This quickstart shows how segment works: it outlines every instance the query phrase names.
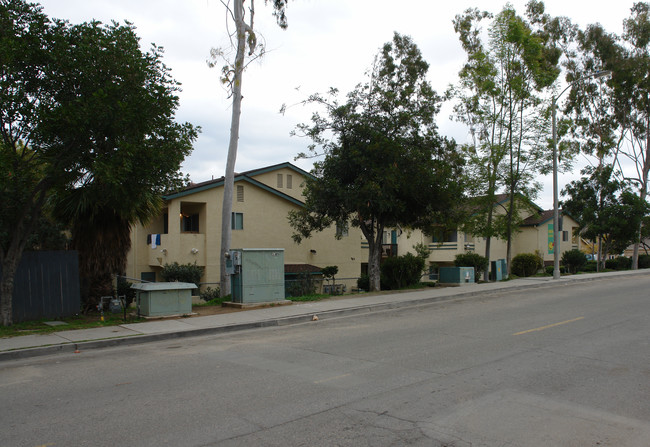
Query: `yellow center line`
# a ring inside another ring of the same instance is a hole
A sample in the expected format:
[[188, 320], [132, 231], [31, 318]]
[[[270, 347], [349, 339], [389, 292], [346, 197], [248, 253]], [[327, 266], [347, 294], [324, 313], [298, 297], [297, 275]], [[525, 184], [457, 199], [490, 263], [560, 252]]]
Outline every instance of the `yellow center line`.
[[524, 331], [523, 331], [513, 334], [514, 336], [521, 335], [533, 332], [540, 331], [550, 328], [570, 323], [578, 321], [584, 319], [584, 317], [579, 317], [577, 318], [560, 322], [540, 327]]

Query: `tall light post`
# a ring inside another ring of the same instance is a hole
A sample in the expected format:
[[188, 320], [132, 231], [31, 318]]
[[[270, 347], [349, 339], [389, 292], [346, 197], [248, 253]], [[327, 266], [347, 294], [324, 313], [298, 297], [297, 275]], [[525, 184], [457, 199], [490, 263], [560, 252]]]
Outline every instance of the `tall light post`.
[[559, 266], [560, 258], [559, 242], [558, 238], [559, 222], [558, 187], [558, 170], [557, 143], [556, 116], [557, 100], [571, 87], [576, 83], [584, 79], [593, 78], [598, 78], [610, 75], [611, 71], [608, 70], [604, 71], [599, 71], [589, 75], [584, 76], [573, 81], [559, 94], [552, 97], [552, 129], [553, 151], [553, 240], [553, 250], [554, 260], [553, 279], [560, 279], [560, 270]]

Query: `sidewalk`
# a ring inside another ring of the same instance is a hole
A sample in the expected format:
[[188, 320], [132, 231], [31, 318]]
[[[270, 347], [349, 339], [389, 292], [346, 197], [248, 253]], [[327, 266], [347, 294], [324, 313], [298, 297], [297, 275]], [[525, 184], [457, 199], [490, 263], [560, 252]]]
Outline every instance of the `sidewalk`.
[[465, 285], [460, 287], [440, 287], [404, 292], [357, 295], [344, 298], [257, 309], [241, 312], [199, 317], [162, 320], [89, 329], [61, 331], [45, 335], [29, 335], [20, 337], [0, 338], [0, 361], [65, 352], [69, 353], [112, 346], [127, 345], [185, 337], [215, 334], [258, 328], [296, 324], [314, 321], [315, 316], [319, 320], [405, 307], [423, 305], [441, 301], [507, 291], [546, 287], [555, 287], [567, 284], [635, 275], [644, 275], [650, 277], [650, 270], [629, 271], [585, 274], [564, 277], [555, 281], [548, 277], [522, 278], [504, 282]]

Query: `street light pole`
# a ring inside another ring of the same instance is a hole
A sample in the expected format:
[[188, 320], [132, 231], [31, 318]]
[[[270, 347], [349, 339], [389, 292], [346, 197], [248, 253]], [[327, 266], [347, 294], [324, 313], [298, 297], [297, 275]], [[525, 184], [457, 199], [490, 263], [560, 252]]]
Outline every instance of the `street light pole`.
[[608, 70], [604, 71], [599, 71], [589, 75], [584, 76], [573, 81], [559, 94], [552, 97], [552, 129], [553, 151], [553, 251], [554, 259], [553, 280], [560, 279], [560, 270], [559, 266], [560, 260], [558, 233], [559, 229], [559, 214], [558, 191], [558, 165], [557, 142], [557, 129], [556, 116], [557, 100], [572, 86], [579, 81], [590, 78], [600, 78], [611, 74], [611, 71]]

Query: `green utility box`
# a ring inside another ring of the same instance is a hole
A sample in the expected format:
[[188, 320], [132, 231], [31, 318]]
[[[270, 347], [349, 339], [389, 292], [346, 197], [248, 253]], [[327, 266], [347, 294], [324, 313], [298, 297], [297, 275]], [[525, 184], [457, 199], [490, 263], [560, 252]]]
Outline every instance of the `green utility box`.
[[507, 264], [505, 259], [500, 259], [491, 262], [491, 268], [490, 277], [492, 281], [500, 281], [507, 278]]
[[439, 284], [448, 284], [461, 285], [471, 283], [475, 283], [474, 267], [440, 267], [439, 272]]
[[194, 283], [173, 282], [159, 282], [157, 283], [146, 283], [134, 284], [130, 287], [137, 290], [136, 301], [139, 315], [148, 316], [161, 316], [186, 315], [192, 313], [192, 290], [198, 288]]
[[237, 249], [230, 252], [229, 258], [232, 262], [231, 280], [232, 302], [241, 304], [276, 302], [285, 301], [284, 262], [284, 249]]

